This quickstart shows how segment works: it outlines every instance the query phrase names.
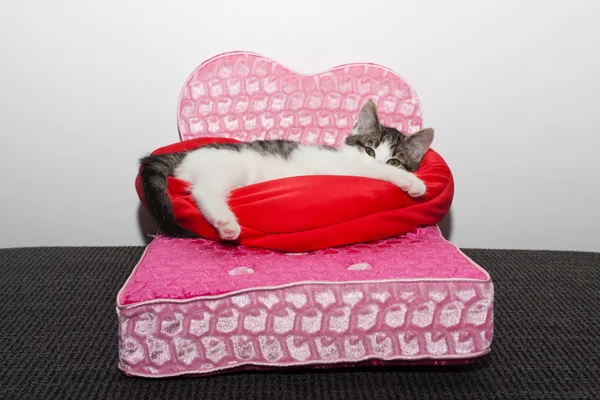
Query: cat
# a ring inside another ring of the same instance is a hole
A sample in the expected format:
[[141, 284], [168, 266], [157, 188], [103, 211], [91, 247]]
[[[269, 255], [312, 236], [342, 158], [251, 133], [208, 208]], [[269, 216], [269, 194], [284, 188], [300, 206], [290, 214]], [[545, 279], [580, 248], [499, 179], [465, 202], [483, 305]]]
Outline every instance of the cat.
[[206, 220], [217, 229], [222, 240], [237, 240], [242, 229], [227, 203], [230, 192], [235, 188], [275, 179], [295, 176], [318, 175], [339, 175], [367, 177], [386, 181], [395, 185], [412, 197], [422, 197], [426, 191], [425, 183], [414, 174], [433, 139], [434, 131], [430, 128], [421, 130], [408, 136], [393, 128], [384, 126], [380, 123], [375, 103], [368, 99], [359, 112], [358, 119], [351, 133], [339, 148], [321, 145], [307, 145], [285, 140], [263, 140], [230, 144], [210, 144], [191, 151], [159, 155], [151, 155], [140, 160], [144, 197], [150, 213], [156, 221], [162, 234], [177, 237], [198, 237], [177, 224], [167, 192], [167, 176], [174, 176], [190, 183], [191, 193]]

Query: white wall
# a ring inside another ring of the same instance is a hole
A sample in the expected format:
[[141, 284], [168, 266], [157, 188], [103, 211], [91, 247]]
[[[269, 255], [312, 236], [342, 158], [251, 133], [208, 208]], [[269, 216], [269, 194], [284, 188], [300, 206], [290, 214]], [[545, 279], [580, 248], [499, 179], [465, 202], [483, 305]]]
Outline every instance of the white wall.
[[150, 150], [177, 140], [176, 104], [180, 88], [191, 71], [205, 59], [223, 51], [245, 49], [267, 55], [303, 73], [316, 72], [344, 62], [369, 61], [386, 65], [404, 75], [415, 87], [423, 103], [426, 124], [436, 128], [435, 148], [447, 159], [455, 175], [457, 188], [452, 213], [451, 239], [464, 247], [600, 250], [600, 178], [600, 100], [600, 3], [596, 0], [545, 1], [423, 0], [390, 1], [308, 0], [159, 1], [3, 0], [0, 15], [0, 247], [47, 245], [135, 245], [143, 243], [138, 220], [138, 203], [133, 184], [138, 158]]

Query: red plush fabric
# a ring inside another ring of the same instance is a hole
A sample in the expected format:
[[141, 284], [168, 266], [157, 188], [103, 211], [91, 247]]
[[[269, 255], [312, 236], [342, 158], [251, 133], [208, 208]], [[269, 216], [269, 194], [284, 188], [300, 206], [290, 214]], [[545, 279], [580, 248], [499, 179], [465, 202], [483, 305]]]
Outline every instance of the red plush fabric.
[[[229, 203], [242, 228], [239, 244], [287, 252], [303, 252], [344, 245], [372, 241], [403, 234], [420, 226], [436, 224], [447, 214], [452, 201], [454, 189], [452, 174], [442, 157], [433, 150], [428, 150], [416, 174], [426, 183], [427, 193], [423, 198], [412, 199], [393, 184], [368, 178], [335, 176], [308, 176], [287, 178], [255, 184], [237, 189], [232, 192]], [[207, 239], [219, 240], [216, 230], [203, 218], [187, 188], [188, 184], [173, 177], [168, 177], [168, 190], [173, 206], [174, 213], [181, 226]], [[237, 142], [233, 139], [213, 138], [202, 138], [181, 142], [158, 149], [152, 154], [161, 154], [193, 149], [209, 143]], [[135, 185], [140, 199], [144, 203], [139, 174]]]

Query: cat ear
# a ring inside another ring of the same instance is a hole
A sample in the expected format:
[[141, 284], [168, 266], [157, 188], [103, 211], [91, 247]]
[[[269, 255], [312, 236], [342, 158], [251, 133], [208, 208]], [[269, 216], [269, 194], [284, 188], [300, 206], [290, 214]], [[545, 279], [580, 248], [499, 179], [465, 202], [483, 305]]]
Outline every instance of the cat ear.
[[371, 100], [368, 100], [362, 107], [360, 111], [357, 123], [355, 129], [356, 133], [369, 133], [378, 132], [380, 129], [380, 124], [375, 103]]
[[408, 141], [406, 145], [408, 151], [409, 157], [418, 163], [420, 162], [425, 153], [429, 148], [433, 140], [434, 136], [434, 130], [431, 128], [427, 128], [419, 131], [415, 133], [408, 137]]

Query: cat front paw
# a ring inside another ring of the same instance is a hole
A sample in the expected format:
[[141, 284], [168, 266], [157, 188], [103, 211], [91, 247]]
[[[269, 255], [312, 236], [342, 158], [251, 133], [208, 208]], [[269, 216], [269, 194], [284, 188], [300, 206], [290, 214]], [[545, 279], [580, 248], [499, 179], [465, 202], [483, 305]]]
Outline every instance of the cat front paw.
[[423, 181], [411, 173], [408, 179], [402, 179], [402, 181], [397, 184], [400, 188], [410, 196], [414, 198], [423, 196], [426, 192], [426, 187]]
[[415, 176], [410, 186], [407, 190], [407, 192], [412, 198], [424, 196], [426, 192], [426, 187], [423, 181]]
[[220, 238], [223, 240], [231, 241], [235, 240], [239, 238], [241, 232], [241, 228], [238, 222], [234, 220], [216, 220], [214, 226], [218, 230]]

